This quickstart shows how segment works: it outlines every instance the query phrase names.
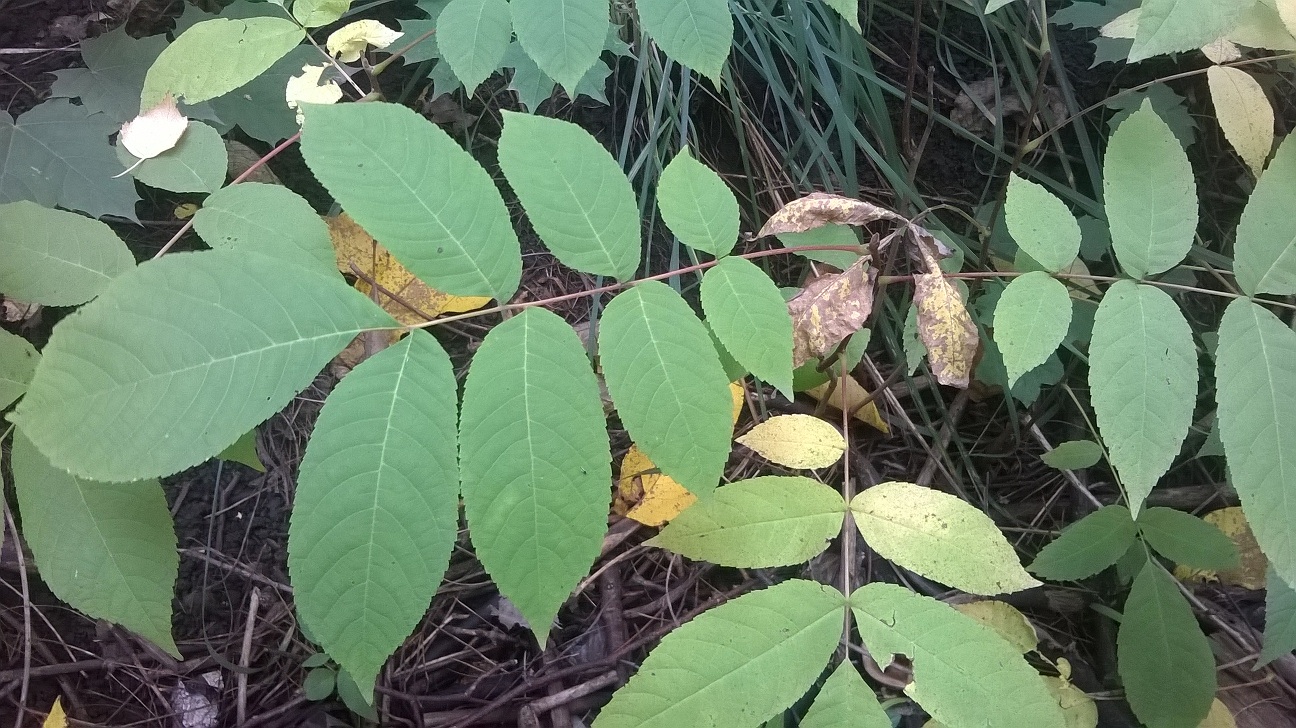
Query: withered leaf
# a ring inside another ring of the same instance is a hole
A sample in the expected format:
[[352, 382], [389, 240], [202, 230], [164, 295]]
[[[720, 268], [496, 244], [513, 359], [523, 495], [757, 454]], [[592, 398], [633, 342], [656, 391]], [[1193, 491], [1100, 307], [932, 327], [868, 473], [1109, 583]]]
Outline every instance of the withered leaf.
[[826, 356], [840, 342], [863, 327], [872, 309], [875, 294], [877, 271], [868, 264], [868, 259], [862, 257], [841, 273], [822, 276], [813, 282], [787, 303], [793, 324], [793, 364], [796, 368], [812, 358]]
[[940, 273], [915, 274], [914, 303], [916, 307], [919, 337], [927, 349], [931, 368], [938, 382], [961, 388], [967, 388], [974, 366], [979, 344], [978, 331], [966, 309], [957, 289]]
[[790, 233], [803, 232], [829, 224], [841, 224], [859, 226], [879, 220], [905, 221], [902, 217], [891, 211], [868, 202], [837, 195], [816, 192], [787, 204], [772, 216], [758, 233], [757, 237]]

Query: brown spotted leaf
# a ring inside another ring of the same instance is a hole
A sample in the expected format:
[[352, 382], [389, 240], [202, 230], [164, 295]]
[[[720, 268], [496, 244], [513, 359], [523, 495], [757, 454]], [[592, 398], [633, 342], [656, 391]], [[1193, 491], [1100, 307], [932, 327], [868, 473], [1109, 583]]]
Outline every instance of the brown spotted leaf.
[[888, 220], [903, 222], [903, 218], [891, 211], [873, 204], [848, 197], [816, 192], [787, 204], [771, 217], [756, 236], [761, 237], [789, 233], [803, 232], [830, 224], [841, 224], [859, 226], [879, 220]]
[[967, 311], [957, 289], [938, 272], [914, 275], [915, 288], [914, 301], [916, 307], [919, 337], [927, 348], [931, 369], [939, 383], [964, 388], [968, 386], [979, 344], [978, 331]]
[[809, 360], [829, 354], [837, 344], [864, 326], [873, 306], [877, 271], [868, 264], [868, 259], [862, 257], [841, 273], [823, 276], [813, 282], [788, 302], [793, 325], [793, 366], [797, 367]]

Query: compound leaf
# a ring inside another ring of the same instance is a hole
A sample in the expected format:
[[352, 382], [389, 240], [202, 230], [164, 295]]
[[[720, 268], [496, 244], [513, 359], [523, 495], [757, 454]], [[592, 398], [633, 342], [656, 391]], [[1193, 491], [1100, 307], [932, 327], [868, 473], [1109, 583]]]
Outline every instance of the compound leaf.
[[1117, 638], [1118, 670], [1125, 687], [1127, 700], [1137, 717], [1149, 728], [1179, 728], [1198, 725], [1209, 711], [1216, 689], [1216, 676], [1214, 660], [1208, 641], [1198, 625], [1191, 608], [1180, 592], [1175, 580], [1154, 561], [1148, 561], [1135, 579], [1126, 602]]
[[504, 594], [524, 616], [543, 647], [556, 612], [599, 555], [607, 523], [611, 456], [598, 385], [580, 337], [560, 317], [543, 309], [532, 308], [492, 328], [475, 354], [465, 386], [461, 424], [460, 456], [464, 505], [478, 558]]
[[72, 306], [81, 304], [95, 297], [114, 279], [135, 267], [134, 258], [125, 244], [106, 224], [74, 213], [46, 208], [28, 200], [0, 205], [0, 256], [5, 260], [0, 269], [0, 292], [24, 301], [52, 306]]
[[891, 720], [879, 704], [873, 691], [863, 679], [850, 660], [844, 660], [826, 680], [800, 724], [800, 728], [836, 728], [840, 726], [854, 726], [858, 728], [891, 728]]
[[682, 725], [758, 725], [791, 705], [814, 683], [842, 637], [844, 595], [829, 586], [796, 579], [741, 596], [706, 612], [668, 634], [644, 661], [636, 675], [620, 690], [594, 721], [594, 728], [675, 728]]
[[606, 308], [599, 332], [599, 351], [606, 382], [619, 415], [634, 442], [661, 470], [697, 496], [712, 491], [722, 475], [729, 451], [732, 400], [726, 378], [708, 332], [681, 297], [662, 282], [643, 282], [615, 297]]
[[727, 351], [744, 367], [757, 377], [773, 385], [787, 397], [792, 398], [793, 325], [788, 308], [774, 283], [759, 267], [742, 258], [731, 257], [724, 259], [705, 273], [701, 285], [701, 300], [708, 324]]
[[628, 280], [634, 277], [640, 258], [640, 231], [638, 209], [633, 189], [618, 163], [594, 137], [574, 123], [516, 112], [504, 112], [504, 126], [499, 145], [499, 163], [541, 238], [560, 261], [576, 270]]
[[840, 460], [846, 449], [846, 440], [833, 424], [812, 415], [800, 414], [776, 415], [758, 424], [750, 431], [735, 440], [766, 458], [785, 467], [800, 469], [814, 469], [828, 467]]
[[671, 59], [696, 70], [719, 84], [723, 65], [729, 53], [733, 35], [733, 20], [726, 0], [639, 0], [636, 5], [640, 22], [650, 37]]
[[1238, 299], [1227, 307], [1220, 326], [1216, 366], [1218, 417], [1217, 423], [1232, 480], [1259, 545], [1283, 581], [1296, 584], [1296, 534], [1290, 526], [1296, 522], [1296, 499], [1291, 496], [1296, 482], [1296, 333], [1266, 309], [1245, 299]]
[[1140, 513], [1137, 522], [1140, 532], [1149, 545], [1163, 556], [1177, 563], [1195, 568], [1220, 571], [1239, 567], [1239, 554], [1233, 543], [1217, 526], [1190, 514], [1164, 507], [1150, 507]]
[[140, 111], [152, 108], [167, 94], [192, 104], [221, 96], [254, 79], [300, 43], [304, 37], [302, 29], [290, 19], [272, 17], [253, 17], [244, 19], [217, 18], [200, 22], [185, 30], [158, 57], [147, 73], [140, 99]]
[[1065, 723], [1058, 704], [1037, 672], [1027, 663], [1018, 649], [994, 631], [941, 602], [894, 585], [877, 582], [858, 588], [849, 599], [860, 635], [872, 654], [880, 659], [893, 654], [905, 654], [913, 661], [913, 680], [904, 691], [937, 720], [948, 726], [994, 726], [998, 728], [1063, 728]]
[[1010, 388], [1023, 375], [1043, 363], [1056, 351], [1068, 332], [1072, 315], [1072, 301], [1064, 284], [1042, 271], [1035, 271], [1013, 279], [1003, 292], [994, 310], [994, 339], [1002, 354]]
[[20, 429], [14, 437], [11, 463], [24, 534], [42, 578], [56, 596], [90, 616], [115, 622], [144, 636], [174, 656], [180, 656], [171, 635], [172, 602], [179, 562], [173, 525], [162, 489], [156, 479], [124, 483], [106, 483], [87, 481], [51, 465]]
[[1177, 456], [1191, 424], [1198, 383], [1197, 357], [1191, 329], [1173, 299], [1160, 289], [1127, 281], [1116, 282], [1106, 293], [1096, 313], [1090, 347], [1090, 382], [1092, 403], [1103, 440], [1107, 445], [1111, 464], [1117, 469], [1128, 496], [1130, 509], [1136, 516], [1145, 498]]
[[1250, 295], [1265, 293], [1284, 295], [1296, 294], [1296, 225], [1291, 214], [1291, 201], [1296, 198], [1296, 142], [1290, 134], [1280, 146], [1268, 168], [1260, 178], [1244, 209], [1237, 228], [1235, 248], [1235, 269], [1238, 285]]
[[511, 0], [513, 26], [521, 46], [544, 74], [558, 82], [574, 97], [577, 84], [598, 60], [606, 41], [609, 24], [609, 8], [606, 0]]
[[251, 182], [245, 182], [220, 189], [208, 197], [194, 217], [194, 228], [210, 247], [259, 253], [322, 272], [333, 273], [337, 267], [335, 253], [327, 225], [302, 197], [280, 185]]
[[1141, 278], [1166, 271], [1181, 262], [1191, 247], [1198, 220], [1198, 206], [1193, 171], [1183, 148], [1171, 129], [1156, 112], [1150, 100], [1145, 100], [1140, 108], [1122, 122], [1110, 138], [1103, 169], [1104, 200], [1115, 254], [1122, 268], [1132, 277]]
[[1134, 62], [1162, 54], [1195, 49], [1210, 43], [1232, 30], [1244, 13], [1254, 4], [1256, 0], [1237, 0], [1230, 2], [1217, 2], [1213, 0], [1144, 0], [1140, 8], [1134, 41], [1129, 53], [1129, 61]]
[[387, 658], [417, 626], [442, 579], [458, 530], [458, 468], [456, 460], [456, 383], [449, 358], [431, 334], [417, 331], [358, 365], [335, 388], [324, 405], [302, 461], [289, 532], [289, 567], [297, 609], [313, 640], [353, 676], [363, 696], [371, 696], [376, 675]]
[[1079, 224], [1064, 202], [1041, 185], [1014, 174], [1009, 181], [1004, 210], [1005, 220], [1012, 237], [1025, 252], [1048, 271], [1059, 272], [1069, 267], [1079, 253], [1082, 235]]
[[4, 410], [25, 392], [41, 356], [25, 338], [0, 329], [0, 410]]
[[55, 327], [27, 394], [11, 417], [56, 466], [83, 477], [118, 483], [170, 474], [215, 456], [248, 430], [281, 409], [359, 332], [395, 324], [380, 308], [338, 279], [241, 250], [169, 254], [120, 276], [93, 301]]
[[1134, 543], [1137, 529], [1129, 509], [1120, 505], [1109, 505], [1094, 511], [1070, 526], [1055, 540], [1043, 548], [1029, 567], [1030, 571], [1044, 578], [1056, 581], [1078, 580], [1094, 575], [1116, 563]]
[[903, 482], [886, 482], [867, 489], [855, 496], [849, 507], [860, 531], [868, 543], [879, 555], [923, 576], [964, 591], [987, 596], [1018, 591], [1039, 585], [1021, 566], [1012, 547], [987, 515], [955, 496], [922, 486]]
[[511, 9], [508, 0], [452, 0], [438, 16], [437, 31], [438, 47], [443, 57], [471, 95], [480, 83], [485, 80], [501, 65], [512, 37]]
[[504, 303], [515, 293], [521, 274], [520, 246], [501, 196], [487, 172], [441, 129], [408, 108], [388, 103], [306, 105], [301, 150], [309, 167], [340, 203], [341, 207], [415, 275], [441, 292], [462, 296], [492, 296]]
[[791, 565], [805, 561], [821, 553], [841, 528], [846, 506], [836, 489], [808, 478], [796, 476], [765, 476], [742, 481], [721, 487], [682, 512], [648, 544], [668, 549], [691, 559], [742, 568], [762, 568]]
[[664, 223], [681, 241], [694, 248], [720, 257], [731, 252], [738, 238], [740, 218], [739, 206], [733, 192], [720, 176], [710, 168], [693, 158], [687, 147], [679, 152], [662, 171], [658, 182], [657, 201]]

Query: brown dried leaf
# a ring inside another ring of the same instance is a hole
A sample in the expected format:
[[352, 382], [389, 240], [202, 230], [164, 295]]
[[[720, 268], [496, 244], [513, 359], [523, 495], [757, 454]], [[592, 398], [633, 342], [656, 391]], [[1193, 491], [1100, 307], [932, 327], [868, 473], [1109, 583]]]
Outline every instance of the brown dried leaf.
[[829, 224], [842, 224], [860, 226], [879, 220], [889, 220], [903, 222], [903, 218], [891, 211], [868, 202], [842, 196], [816, 192], [787, 204], [771, 217], [756, 236], [761, 237], [786, 233], [803, 232]]
[[789, 301], [788, 305], [793, 324], [794, 368], [813, 358], [825, 356], [840, 342], [863, 327], [872, 309], [875, 294], [877, 271], [868, 265], [868, 258], [860, 258], [843, 272], [820, 277]]
[[852, 413], [855, 418], [885, 434], [890, 434], [889, 425], [879, 411], [876, 401], [869, 399], [870, 393], [852, 376], [848, 375], [834, 381], [830, 381], [810, 389], [805, 392], [817, 401], [823, 401], [827, 398], [827, 404], [839, 410], [845, 409]]
[[957, 289], [941, 274], [926, 273], [914, 275], [915, 288], [914, 301], [916, 307], [919, 337], [927, 348], [931, 370], [939, 383], [962, 388], [967, 388], [974, 365], [979, 345], [978, 331], [966, 309]]

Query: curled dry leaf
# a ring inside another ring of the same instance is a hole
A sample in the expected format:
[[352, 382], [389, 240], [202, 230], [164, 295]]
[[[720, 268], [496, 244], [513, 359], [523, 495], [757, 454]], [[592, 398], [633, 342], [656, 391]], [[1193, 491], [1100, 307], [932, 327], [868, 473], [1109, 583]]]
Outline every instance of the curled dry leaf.
[[967, 311], [957, 289], [939, 272], [914, 275], [915, 288], [914, 302], [917, 312], [918, 334], [927, 349], [931, 370], [939, 383], [966, 389], [974, 368], [979, 346], [978, 330]]
[[330, 79], [321, 84], [322, 74], [329, 68], [328, 64], [316, 65], [304, 65], [300, 75], [290, 77], [285, 86], [285, 98], [289, 108], [296, 110], [298, 124], [302, 124], [303, 116], [299, 106], [301, 103], [334, 104], [344, 96], [341, 88]]
[[869, 265], [867, 258], [861, 257], [842, 273], [823, 276], [813, 282], [787, 303], [793, 324], [793, 366], [797, 367], [814, 358], [827, 355], [840, 342], [863, 327], [873, 307], [877, 271]]
[[649, 526], [662, 526], [697, 501], [697, 497], [668, 476], [661, 473], [653, 462], [635, 445], [631, 445], [621, 463], [616, 495], [613, 504], [614, 512]]
[[875, 401], [870, 398], [870, 393], [852, 376], [848, 375], [832, 381], [821, 384], [806, 391], [808, 395], [821, 402], [827, 399], [827, 404], [839, 410], [847, 410], [856, 419], [886, 434], [890, 433], [889, 424], [883, 419]]
[[353, 22], [330, 34], [326, 42], [327, 51], [343, 62], [350, 63], [358, 61], [368, 45], [378, 49], [386, 48], [404, 34], [388, 28], [376, 20], [366, 19]]
[[833, 425], [811, 415], [793, 414], [776, 416], [759, 424], [750, 431], [735, 440], [771, 461], [790, 468], [807, 469], [827, 467], [837, 462], [845, 451], [846, 441]]
[[891, 211], [868, 202], [842, 196], [824, 193], [814, 193], [789, 203], [769, 218], [756, 237], [802, 232], [830, 224], [841, 224], [859, 226], [879, 220], [904, 222], [903, 218]]
[[119, 144], [133, 156], [141, 160], [153, 158], [176, 146], [187, 128], [189, 121], [178, 109], [175, 99], [169, 93], [157, 105], [124, 124], [121, 128], [119, 136]]

